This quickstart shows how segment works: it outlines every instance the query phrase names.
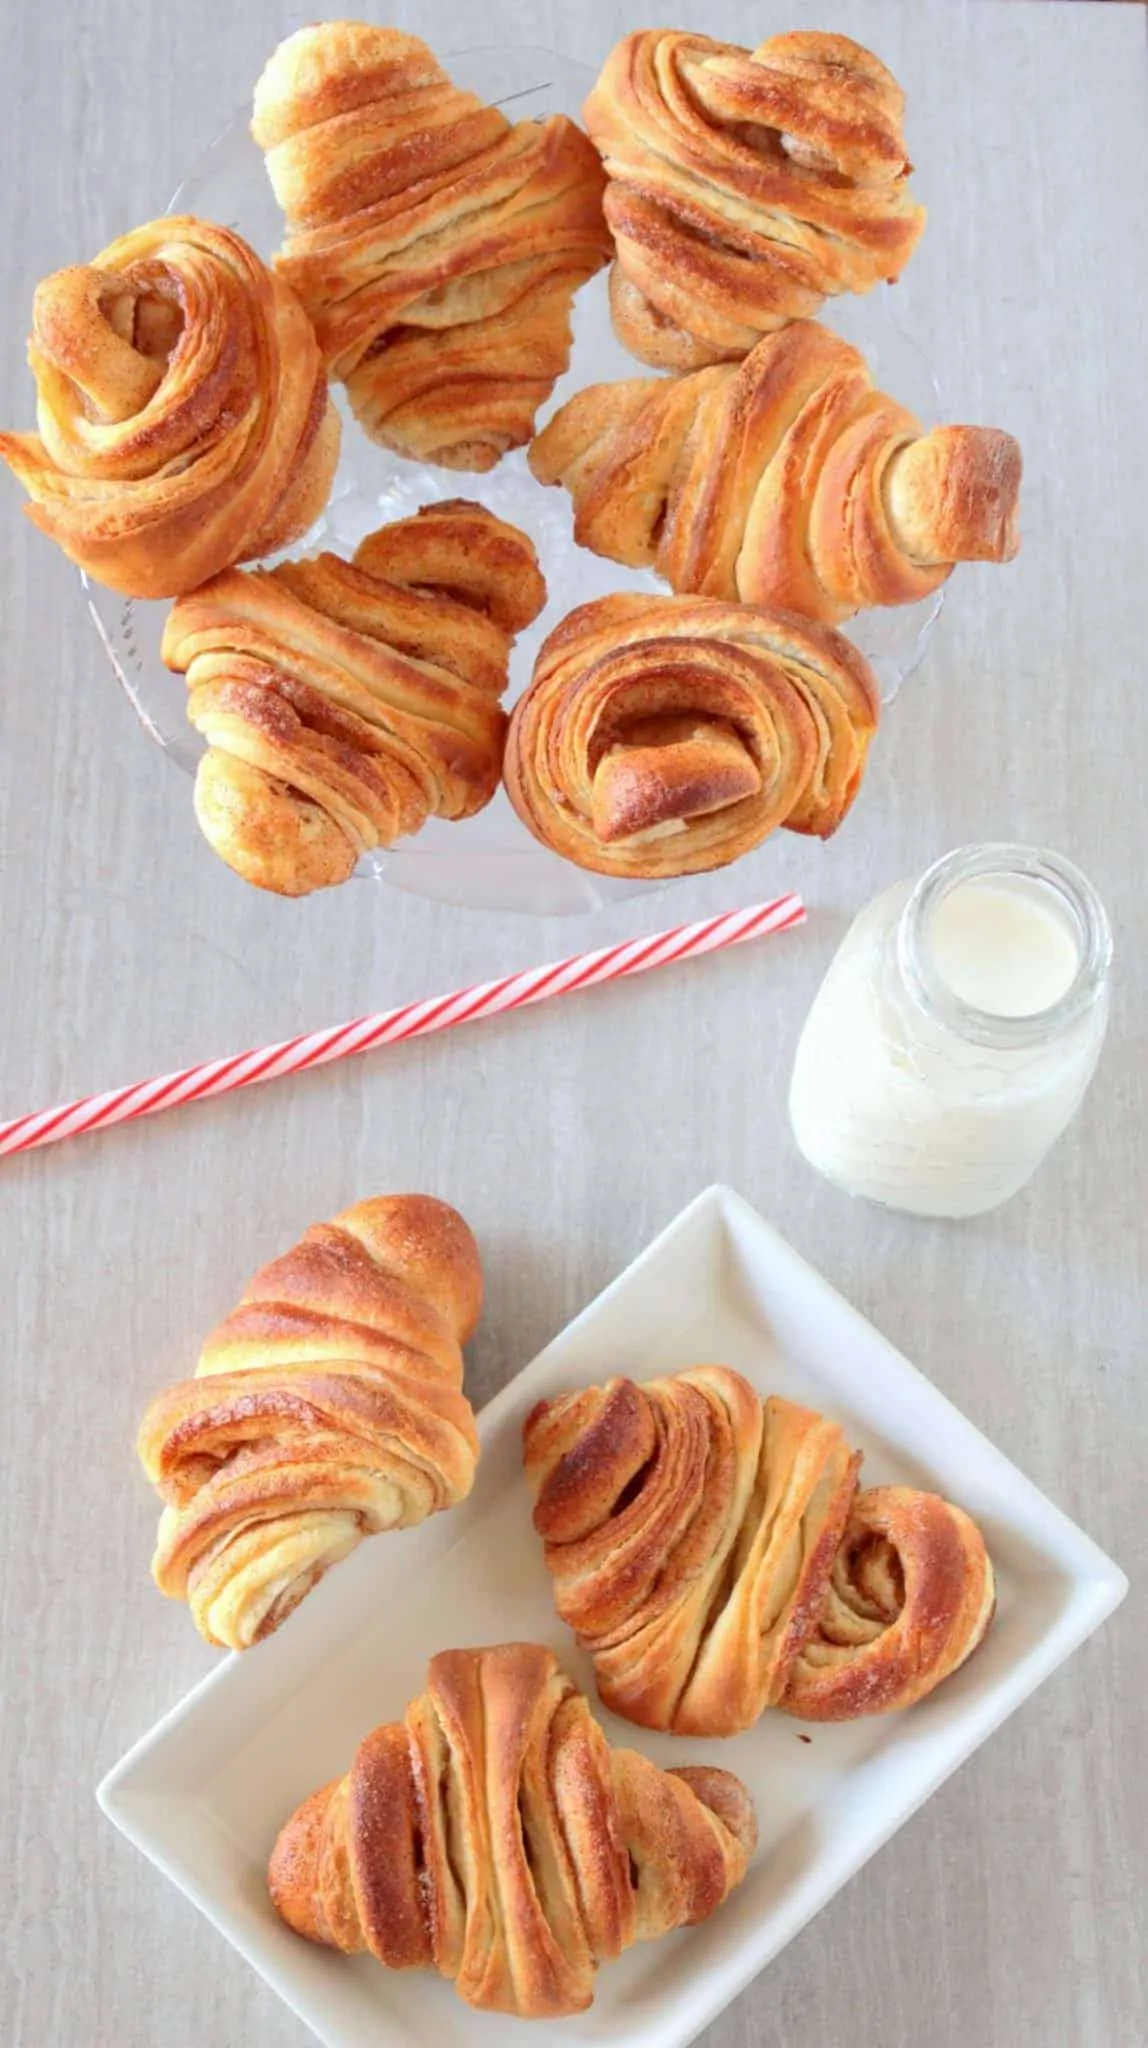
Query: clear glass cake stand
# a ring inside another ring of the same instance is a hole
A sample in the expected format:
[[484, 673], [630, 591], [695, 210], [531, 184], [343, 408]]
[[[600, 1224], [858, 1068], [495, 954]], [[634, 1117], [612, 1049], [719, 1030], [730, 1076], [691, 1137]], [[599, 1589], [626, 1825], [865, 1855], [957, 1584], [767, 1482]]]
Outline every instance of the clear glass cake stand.
[[[543, 615], [515, 645], [509, 703], [525, 688], [540, 641], [572, 607], [616, 589], [663, 590], [653, 573], [628, 571], [575, 546], [567, 494], [535, 483], [520, 450], [482, 477], [413, 464], [368, 441], [335, 392], [345, 422], [342, 453], [330, 502], [322, 518], [290, 552], [351, 551], [371, 529], [443, 497], [468, 495], [529, 533], [536, 545], [551, 596]], [[590, 875], [558, 859], [530, 838], [501, 791], [484, 813], [460, 824], [432, 819], [415, 838], [363, 859], [357, 875], [474, 909], [579, 914], [652, 887]], [[164, 669], [159, 652], [167, 604], [124, 599], [84, 579], [87, 605], [119, 681], [148, 734], [179, 769], [193, 775], [202, 743], [186, 721], [184, 682]], [[174, 194], [168, 211], [195, 213], [233, 227], [268, 259], [282, 241], [282, 219], [243, 108], [210, 145]], [[455, 81], [524, 119], [561, 111], [576, 118], [594, 77], [588, 69], [542, 49], [520, 47], [469, 50], [445, 60]], [[895, 321], [891, 292], [884, 290], [827, 308], [827, 318], [865, 353], [879, 383], [931, 424], [939, 417], [937, 385], [924, 350]], [[918, 605], [866, 614], [847, 629], [875, 667], [886, 703], [920, 663], [942, 606], [940, 593]], [[585, 384], [642, 373], [612, 335], [604, 272], [576, 295], [572, 363], [544, 416]]]

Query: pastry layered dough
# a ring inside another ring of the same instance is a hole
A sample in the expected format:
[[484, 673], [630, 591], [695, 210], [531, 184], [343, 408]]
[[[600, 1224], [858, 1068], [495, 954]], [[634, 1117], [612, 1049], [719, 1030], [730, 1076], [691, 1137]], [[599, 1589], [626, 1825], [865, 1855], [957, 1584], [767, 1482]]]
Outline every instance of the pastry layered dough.
[[639, 1385], [623, 1378], [539, 1404], [524, 1426], [525, 1464], [559, 1613], [592, 1656], [603, 1703], [637, 1724], [692, 1735], [729, 1735], [747, 1728], [771, 1705], [806, 1719], [839, 1720], [912, 1705], [957, 1668], [982, 1639], [994, 1611], [994, 1576], [980, 1532], [966, 1514], [935, 1496], [904, 1487], [856, 1491], [860, 1462], [835, 1422], [780, 1398], [764, 1400], [738, 1373], [710, 1365]]
[[426, 1690], [410, 1703], [403, 1721], [380, 1726], [360, 1744], [347, 1775], [313, 1794], [286, 1823], [270, 1860], [269, 1887], [275, 1907], [296, 1933], [351, 1954], [368, 1949], [385, 1967], [436, 1969], [469, 2005], [528, 2018], [555, 2018], [591, 2005], [597, 1967], [634, 1943], [707, 1918], [744, 1875], [757, 1835], [751, 1802], [737, 1777], [704, 1765], [664, 1771], [631, 1750], [612, 1748], [550, 1650], [519, 1643], [480, 1650], [447, 1650], [431, 1659]]
[[631, 34], [614, 48], [585, 106], [583, 118], [610, 175], [604, 210], [618, 249], [611, 280], [611, 303], [618, 336], [635, 355], [654, 366], [685, 369], [744, 355], [763, 334], [816, 311], [827, 295], [862, 291], [901, 274], [923, 230], [926, 215], [908, 190], [909, 165], [902, 131], [903, 93], [873, 54], [844, 36], [802, 31], [772, 37], [753, 52], [697, 34], [655, 28]]
[[307, 530], [325, 505], [338, 456], [339, 430], [317, 344], [298, 298], [235, 233], [190, 216], [151, 222], [114, 242], [89, 265], [70, 268], [44, 280], [36, 290], [29, 358], [37, 386], [38, 433], [0, 435], [0, 452], [29, 494], [28, 514], [85, 572], [119, 592], [141, 598], [179, 595], [232, 564], [284, 547]]
[[910, 603], [935, 591], [959, 560], [1007, 561], [1016, 554], [1021, 455], [1013, 437], [995, 429], [949, 425], [925, 433], [911, 412], [877, 391], [861, 354], [816, 322], [798, 322], [759, 343], [741, 364], [714, 366], [680, 378], [640, 379], [588, 387], [565, 404], [533, 443], [529, 464], [539, 482], [566, 485], [574, 505], [576, 538], [583, 546], [629, 566], [654, 566], [675, 590], [782, 606], [832, 625], [867, 607]]
[[213, 849], [245, 880], [292, 897], [346, 880], [361, 854], [418, 830], [429, 816], [462, 819], [482, 809], [499, 785], [506, 724], [501, 702], [513, 636], [541, 610], [547, 594], [532, 545], [521, 532], [467, 501], [444, 501], [368, 536], [350, 564], [331, 554], [253, 572], [227, 571], [173, 607], [161, 649], [167, 666], [188, 676], [188, 716], [208, 743], [196, 779], [196, 816]]
[[512, 714], [503, 775], [513, 806], [537, 838], [581, 866], [609, 874], [651, 878], [703, 871], [726, 864], [752, 849], [777, 826], [825, 837], [836, 829], [854, 799], [879, 713], [879, 694], [866, 661], [840, 634], [785, 613], [706, 599], [615, 594], [577, 609], [550, 635], [540, 651], [531, 683]]
[[275, 1630], [326, 1570], [372, 1533], [410, 1526], [466, 1497], [473, 1480], [479, 1445], [472, 1410], [462, 1392], [462, 1346], [477, 1323], [482, 1297], [481, 1264], [473, 1236], [456, 1211], [428, 1196], [406, 1195], [370, 1199], [307, 1231], [294, 1249], [255, 1275], [239, 1305], [207, 1339], [194, 1378], [169, 1387], [150, 1404], [139, 1432], [139, 1458], [164, 1502], [152, 1572], [162, 1592], [185, 1601], [208, 1643], [243, 1649]]
[[571, 295], [610, 258], [611, 244], [601, 211], [604, 173], [589, 140], [565, 116], [511, 125], [499, 111], [454, 86], [424, 43], [395, 30], [339, 21], [302, 29], [276, 50], [256, 88], [253, 130], [288, 222], [288, 240], [276, 263], [308, 309], [332, 374], [345, 382], [355, 415], [372, 438], [414, 460], [481, 472], [530, 438], [535, 414], [569, 361]]

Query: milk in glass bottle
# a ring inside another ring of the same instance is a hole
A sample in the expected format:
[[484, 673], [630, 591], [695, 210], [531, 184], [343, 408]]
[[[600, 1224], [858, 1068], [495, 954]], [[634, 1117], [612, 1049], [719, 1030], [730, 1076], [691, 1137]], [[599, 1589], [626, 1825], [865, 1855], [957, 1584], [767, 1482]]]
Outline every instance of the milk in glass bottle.
[[1106, 1030], [1111, 939], [1104, 909], [1088, 881], [1070, 862], [1046, 851], [1009, 844], [961, 848], [938, 862], [915, 884], [903, 882], [884, 892], [859, 915], [842, 942], [813, 1005], [797, 1048], [789, 1110], [796, 1140], [809, 1162], [844, 1190], [920, 1216], [969, 1217], [1004, 1203], [1024, 1185], [1077, 1111], [1094, 1070]]

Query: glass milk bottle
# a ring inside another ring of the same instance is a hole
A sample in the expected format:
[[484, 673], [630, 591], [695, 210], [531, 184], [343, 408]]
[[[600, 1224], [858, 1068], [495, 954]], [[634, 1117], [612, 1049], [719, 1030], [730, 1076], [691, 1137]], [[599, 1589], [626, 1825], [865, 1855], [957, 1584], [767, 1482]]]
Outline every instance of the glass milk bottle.
[[1077, 1111], [1095, 1068], [1106, 1029], [1111, 938], [1103, 907], [1088, 881], [1070, 862], [1043, 850], [1005, 844], [963, 848], [938, 861], [918, 882], [894, 885], [862, 911], [843, 940], [811, 1008], [796, 1052], [789, 1111], [796, 1141], [809, 1162], [844, 1190], [914, 1214], [966, 1218], [1003, 1204], [1025, 1184]]

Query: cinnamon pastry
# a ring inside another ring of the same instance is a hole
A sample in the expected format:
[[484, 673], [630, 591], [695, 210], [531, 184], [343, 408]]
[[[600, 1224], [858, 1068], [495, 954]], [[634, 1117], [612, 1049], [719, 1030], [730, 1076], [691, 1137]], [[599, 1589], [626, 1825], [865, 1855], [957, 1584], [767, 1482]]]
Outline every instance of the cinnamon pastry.
[[665, 1772], [632, 1750], [611, 1748], [581, 1695], [545, 1648], [516, 1642], [487, 1650], [445, 1650], [431, 1659], [426, 1690], [411, 1702], [402, 1721], [380, 1726], [360, 1744], [347, 1775], [311, 1795], [288, 1821], [276, 1843], [267, 1876], [273, 1904], [289, 1926], [308, 1939], [352, 1954], [369, 1950], [387, 1969], [435, 1968], [470, 2006], [528, 2018], [554, 2018], [582, 2011], [592, 2003], [596, 1968], [633, 1944], [707, 1918], [743, 1877], [757, 1838], [753, 1809], [741, 1781], [724, 1770], [699, 1765]]
[[524, 1425], [525, 1463], [559, 1612], [593, 1658], [600, 1696], [609, 1708], [639, 1725], [693, 1735], [729, 1735], [748, 1728], [769, 1705], [808, 1719], [844, 1719], [911, 1705], [952, 1673], [979, 1643], [993, 1617], [993, 1573], [980, 1533], [966, 1514], [934, 1496], [903, 1487], [856, 1493], [859, 1464], [836, 1423], [780, 1398], [761, 1400], [745, 1378], [712, 1365], [638, 1385], [622, 1378], [538, 1405]]
[[1021, 455], [1013, 437], [995, 429], [950, 425], [925, 433], [913, 415], [878, 391], [858, 351], [817, 323], [798, 322], [759, 343], [741, 364], [715, 366], [681, 378], [639, 379], [588, 387], [563, 405], [532, 445], [529, 465], [540, 483], [564, 483], [574, 502], [576, 540], [598, 554], [633, 567], [654, 566], [676, 591], [780, 605], [832, 625], [865, 607], [907, 604], [934, 592], [958, 561], [1010, 561], [1016, 554]]
[[835, 830], [854, 800], [879, 712], [879, 695], [866, 661], [840, 634], [784, 613], [711, 600], [617, 594], [578, 608], [548, 637], [539, 654], [531, 683], [512, 714], [503, 776], [514, 808], [537, 838], [577, 864], [603, 873], [648, 878], [693, 873], [721, 866], [750, 851], [777, 826], [825, 837]]
[[167, 623], [161, 654], [169, 667], [188, 676], [188, 716], [208, 743], [196, 778], [196, 816], [209, 843], [236, 873], [259, 887], [294, 897], [347, 879], [361, 854], [418, 830], [429, 816], [462, 819], [482, 810], [499, 785], [506, 722], [501, 706], [513, 636], [541, 610], [547, 595], [532, 545], [521, 532], [467, 501], [443, 501], [367, 537], [349, 564], [331, 553], [254, 572], [227, 571], [175, 605]]
[[194, 1378], [169, 1387], [152, 1402], [141, 1425], [138, 1455], [164, 1502], [152, 1572], [162, 1593], [188, 1602], [197, 1628], [209, 1643], [241, 1650], [274, 1631], [324, 1573], [369, 1534], [413, 1525], [462, 1499], [470, 1490], [479, 1449], [473, 1413], [462, 1391], [462, 1346], [477, 1324], [482, 1295], [481, 1261], [471, 1232], [453, 1208], [424, 1195], [399, 1195], [360, 1202], [333, 1220], [310, 1228], [292, 1250], [254, 1276], [239, 1305], [205, 1342]]
[[647, 364], [681, 370], [744, 355], [762, 336], [794, 318], [814, 314], [828, 295], [864, 291], [901, 273], [923, 231], [926, 211], [912, 198], [902, 122], [903, 95], [894, 78], [870, 52], [844, 36], [802, 31], [772, 37], [753, 51], [688, 32], [653, 29], [632, 33], [614, 48], [585, 106], [583, 118], [610, 175], [604, 209], [618, 249], [610, 287], [615, 328], [624, 345]]
[[252, 130], [287, 218], [288, 238], [276, 266], [307, 306], [332, 375], [345, 381], [355, 415], [372, 438], [414, 460], [481, 472], [530, 438], [536, 412], [569, 362], [571, 295], [610, 258], [611, 242], [601, 213], [604, 175], [592, 144], [565, 116], [511, 125], [499, 111], [453, 85], [424, 42], [395, 30], [338, 21], [302, 29], [278, 47], [257, 85]]
[[338, 456], [339, 428], [314, 335], [297, 298], [235, 233], [190, 216], [154, 220], [111, 244], [89, 265], [62, 270], [36, 288], [29, 356], [38, 394], [38, 433], [0, 434], [0, 453], [29, 494], [28, 516], [87, 573], [119, 592], [141, 598], [172, 596], [192, 589], [228, 565], [276, 550], [301, 536], [326, 503]]

